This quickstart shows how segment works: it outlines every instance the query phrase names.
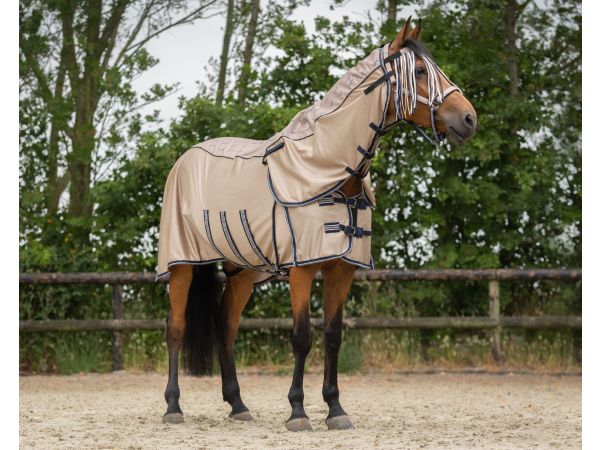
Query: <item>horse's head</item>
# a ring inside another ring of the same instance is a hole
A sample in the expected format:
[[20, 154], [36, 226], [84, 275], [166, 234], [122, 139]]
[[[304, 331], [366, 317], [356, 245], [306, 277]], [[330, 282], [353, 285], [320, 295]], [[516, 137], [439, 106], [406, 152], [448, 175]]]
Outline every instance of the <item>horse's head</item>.
[[421, 21], [411, 30], [410, 18], [391, 43], [388, 52], [396, 80], [389, 103], [388, 114], [412, 123], [420, 127], [433, 129], [435, 140], [439, 141], [447, 134], [452, 142], [462, 144], [474, 135], [477, 120], [476, 112], [461, 90], [452, 83], [435, 63], [425, 47], [420, 41]]

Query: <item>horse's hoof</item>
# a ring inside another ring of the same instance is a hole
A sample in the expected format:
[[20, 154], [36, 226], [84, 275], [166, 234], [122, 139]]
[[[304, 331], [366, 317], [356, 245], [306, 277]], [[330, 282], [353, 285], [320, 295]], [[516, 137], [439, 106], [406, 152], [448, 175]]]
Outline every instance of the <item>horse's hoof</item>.
[[178, 412], [173, 412], [175, 413], [168, 413], [163, 416], [162, 421], [163, 423], [168, 424], [177, 424], [182, 423], [184, 422], [184, 418], [183, 414]]
[[232, 412], [229, 416], [231, 419], [241, 421], [252, 421], [255, 419], [254, 418], [250, 412], [251, 411], [244, 411], [242, 412], [234, 414]]
[[288, 431], [296, 432], [307, 431], [313, 432], [312, 426], [308, 418], [297, 418], [288, 420], [285, 424]]
[[325, 419], [325, 422], [329, 430], [340, 430], [353, 429], [354, 427], [347, 415], [342, 415], [340, 416], [333, 417]]

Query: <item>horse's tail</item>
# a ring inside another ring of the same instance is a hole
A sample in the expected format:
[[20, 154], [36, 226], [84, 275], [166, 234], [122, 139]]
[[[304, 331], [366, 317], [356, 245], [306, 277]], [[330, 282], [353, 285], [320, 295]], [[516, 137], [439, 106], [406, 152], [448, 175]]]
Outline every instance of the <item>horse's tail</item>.
[[189, 374], [199, 376], [212, 374], [215, 351], [216, 335], [216, 317], [221, 289], [221, 284], [217, 277], [217, 264], [210, 264], [193, 267], [193, 278], [189, 290], [185, 316], [186, 323], [183, 344], [183, 366]]

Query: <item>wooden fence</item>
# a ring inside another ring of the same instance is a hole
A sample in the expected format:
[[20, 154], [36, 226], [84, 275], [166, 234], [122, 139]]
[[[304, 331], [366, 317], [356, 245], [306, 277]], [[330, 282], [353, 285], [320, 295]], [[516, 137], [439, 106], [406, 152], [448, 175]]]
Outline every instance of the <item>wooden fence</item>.
[[[355, 277], [357, 281], [457, 281], [473, 280], [488, 282], [489, 316], [450, 317], [376, 318], [344, 318], [344, 326], [348, 328], [364, 329], [435, 328], [492, 329], [491, 343], [493, 356], [498, 362], [502, 359], [500, 343], [501, 339], [501, 328], [506, 327], [533, 328], [582, 328], [581, 316], [501, 316], [500, 311], [500, 281], [553, 280], [580, 281], [582, 277], [582, 269], [528, 269], [438, 270], [403, 270], [388, 269], [357, 271]], [[122, 355], [121, 332], [135, 330], [161, 330], [165, 328], [165, 319], [145, 320], [124, 319], [123, 298], [123, 285], [141, 283], [153, 283], [156, 274], [148, 272], [106, 272], [102, 273], [20, 273], [20, 284], [103, 284], [112, 286], [112, 320], [54, 320], [20, 321], [19, 325], [20, 331], [29, 332], [62, 331], [113, 331], [113, 366], [116, 371], [122, 369]], [[269, 329], [292, 330], [292, 320], [285, 318], [248, 318], [242, 320], [240, 328], [244, 330], [257, 329]], [[323, 320], [314, 318], [310, 323], [316, 328], [322, 328]], [[282, 276], [275, 280], [286, 281]], [[224, 275], [220, 272], [220, 278], [224, 280]]]

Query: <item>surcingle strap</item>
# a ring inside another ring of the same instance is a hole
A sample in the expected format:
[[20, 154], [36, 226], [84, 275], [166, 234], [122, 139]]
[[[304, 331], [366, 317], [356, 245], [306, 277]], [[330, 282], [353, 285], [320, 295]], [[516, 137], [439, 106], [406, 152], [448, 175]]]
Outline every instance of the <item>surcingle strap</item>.
[[378, 136], [383, 136], [386, 134], [386, 130], [384, 128], [380, 128], [379, 126], [372, 122], [369, 125], [370, 128], [373, 129]]
[[358, 238], [362, 238], [364, 236], [370, 236], [373, 232], [370, 230], [366, 230], [361, 227], [346, 226], [337, 222], [330, 222], [324, 224], [325, 233], [330, 233], [343, 232], [348, 235]]
[[330, 197], [325, 197], [318, 200], [319, 206], [328, 206], [336, 204], [344, 204], [352, 208], [356, 208], [362, 210], [369, 208], [369, 203], [365, 199], [361, 198], [352, 198]]
[[386, 73], [381, 77], [366, 88], [364, 92], [366, 96], [367, 95], [373, 91], [376, 88], [394, 75], [393, 71], [390, 71]]

